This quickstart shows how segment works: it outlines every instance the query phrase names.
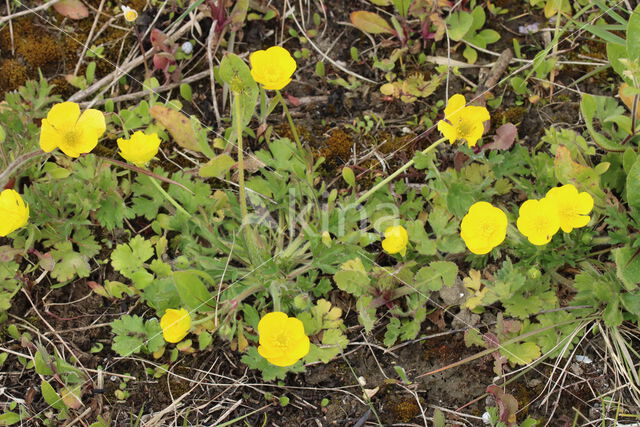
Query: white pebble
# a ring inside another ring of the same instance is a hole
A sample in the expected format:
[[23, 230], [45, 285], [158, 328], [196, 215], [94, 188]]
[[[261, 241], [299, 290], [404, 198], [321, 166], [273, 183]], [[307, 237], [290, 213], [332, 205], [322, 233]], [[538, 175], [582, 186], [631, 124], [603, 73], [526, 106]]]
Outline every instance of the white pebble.
[[593, 363], [592, 358], [591, 360], [588, 356], [580, 355], [576, 355], [575, 358], [576, 361], [579, 362], [587, 364], [589, 364]]
[[182, 51], [186, 54], [188, 54], [192, 53], [193, 49], [193, 45], [188, 41], [186, 42], [184, 42], [181, 47]]

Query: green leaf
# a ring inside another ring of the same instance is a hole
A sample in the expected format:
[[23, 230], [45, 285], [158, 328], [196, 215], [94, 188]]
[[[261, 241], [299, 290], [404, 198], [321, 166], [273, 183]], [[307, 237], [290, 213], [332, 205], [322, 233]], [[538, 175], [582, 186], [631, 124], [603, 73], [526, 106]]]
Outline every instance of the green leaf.
[[180, 94], [184, 99], [190, 102], [192, 101], [193, 97], [192, 90], [190, 85], [186, 83], [182, 83], [179, 88]]
[[47, 404], [55, 409], [60, 410], [65, 409], [65, 404], [60, 396], [51, 385], [50, 383], [45, 380], [41, 380], [41, 391], [44, 399]]
[[469, 64], [473, 64], [476, 62], [478, 54], [476, 50], [471, 47], [467, 45], [463, 51], [463, 55]]
[[154, 255], [153, 246], [151, 242], [146, 240], [141, 236], [137, 235], [127, 244], [122, 244], [118, 245], [111, 255], [112, 264], [113, 268], [121, 273], [125, 277], [132, 279], [135, 273], [144, 268], [144, 263]]
[[258, 324], [260, 319], [260, 316], [258, 312], [252, 305], [248, 304], [243, 304], [243, 317], [246, 324], [250, 326], [257, 331]]
[[626, 39], [627, 56], [631, 61], [635, 61], [640, 59], [640, 4], [634, 10], [629, 19], [626, 35], [627, 41]]
[[356, 184], [356, 180], [355, 175], [352, 169], [348, 167], [344, 167], [342, 170], [342, 176], [346, 183], [351, 187], [355, 187]]
[[210, 177], [221, 178], [237, 163], [232, 157], [227, 154], [220, 154], [208, 162], [200, 168], [199, 173], [200, 176], [206, 178]]
[[455, 41], [460, 41], [467, 33], [471, 28], [474, 22], [474, 17], [470, 13], [466, 12], [454, 12], [446, 21], [448, 28], [448, 33], [450, 38]]
[[17, 423], [23, 421], [21, 416], [15, 412], [7, 411], [0, 415], [0, 425], [5, 426], [9, 426]]
[[390, 24], [383, 18], [375, 13], [367, 11], [355, 11], [350, 14], [351, 22], [355, 27], [368, 34], [392, 34], [394, 31]]
[[433, 261], [427, 267], [423, 267], [416, 273], [415, 280], [416, 286], [423, 292], [437, 291], [441, 289], [445, 286], [449, 287], [454, 284], [458, 273], [458, 268], [455, 263], [447, 261]]
[[607, 43], [606, 47], [607, 55], [608, 60], [615, 72], [629, 84], [632, 85], [633, 81], [629, 77], [624, 74], [626, 67], [620, 60], [622, 58], [627, 58], [627, 49], [625, 44]]
[[618, 299], [613, 299], [606, 307], [603, 313], [603, 319], [607, 327], [612, 328], [618, 327], [622, 324], [623, 320], [623, 316], [622, 312], [619, 307], [619, 303]]
[[51, 368], [48, 363], [50, 361], [50, 357], [48, 354], [45, 356], [42, 351], [38, 350], [35, 354], [34, 359], [34, 363], [36, 372], [40, 375], [53, 375], [54, 371]]
[[242, 107], [242, 118], [238, 118], [234, 117], [234, 121], [238, 119], [242, 119], [242, 127], [244, 128], [249, 122], [254, 113], [259, 91], [257, 84], [251, 75], [250, 69], [244, 61], [236, 55], [228, 52], [222, 59], [219, 70], [219, 75], [222, 81], [230, 86], [231, 90], [236, 94], [234, 102], [240, 102]]
[[356, 258], [342, 264], [340, 270], [334, 274], [334, 279], [338, 287], [342, 290], [355, 296], [359, 296], [365, 294], [370, 283], [370, 279], [360, 258]]
[[615, 249], [612, 251], [616, 265], [616, 275], [622, 282], [625, 288], [629, 291], [635, 290], [640, 282], [640, 254], [637, 254], [640, 248], [633, 248], [625, 245], [624, 247]]
[[198, 347], [200, 351], [202, 351], [206, 349], [213, 341], [213, 337], [209, 332], [205, 331], [202, 331], [198, 336]]
[[525, 342], [523, 343], [513, 343], [500, 347], [500, 353], [508, 359], [511, 363], [519, 365], [527, 365], [540, 357], [541, 355], [540, 347], [536, 344], [531, 342]]
[[56, 243], [55, 248], [51, 253], [56, 263], [54, 268], [51, 273], [52, 277], [60, 282], [66, 282], [76, 277], [88, 277], [90, 273], [91, 269], [88, 261], [88, 257], [74, 251], [72, 242], [68, 241]]
[[242, 356], [241, 361], [249, 367], [249, 368], [259, 370], [262, 374], [263, 381], [272, 381], [276, 379], [284, 380], [288, 372], [300, 373], [306, 371], [301, 361], [299, 361], [291, 367], [279, 367], [271, 364], [258, 353], [257, 348], [252, 346], [248, 348], [246, 353]]
[[206, 285], [202, 282], [201, 277], [211, 281], [207, 274], [194, 270], [188, 270], [186, 271], [177, 271], [173, 273], [174, 282], [178, 293], [184, 306], [190, 311], [207, 311], [213, 303], [214, 297], [209, 291]]
[[622, 303], [626, 310], [638, 318], [640, 318], [640, 293], [636, 292], [637, 293], [625, 293], [620, 295], [620, 299]]

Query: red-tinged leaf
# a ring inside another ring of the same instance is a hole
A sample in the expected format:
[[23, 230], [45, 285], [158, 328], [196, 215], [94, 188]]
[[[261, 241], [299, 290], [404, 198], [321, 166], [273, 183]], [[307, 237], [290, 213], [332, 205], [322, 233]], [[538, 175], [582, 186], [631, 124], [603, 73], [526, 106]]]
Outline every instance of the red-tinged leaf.
[[286, 94], [286, 96], [288, 100], [292, 105], [296, 107], [300, 105], [301, 103], [299, 99], [299, 98], [289, 94]]
[[518, 409], [518, 403], [514, 396], [504, 392], [500, 387], [493, 385], [488, 386], [486, 391], [494, 396], [498, 406], [500, 414], [500, 421], [505, 422], [510, 427], [516, 425], [516, 413]]
[[83, 4], [81, 0], [61, 0], [53, 5], [53, 7], [57, 12], [63, 16], [71, 19], [78, 20], [86, 18], [89, 16], [89, 11], [87, 7]]
[[150, 110], [150, 115], [167, 129], [178, 145], [184, 148], [194, 151], [201, 151], [198, 141], [197, 135], [191, 120], [186, 116], [180, 112], [161, 105], [154, 105]]
[[469, 159], [469, 156], [459, 151], [454, 155], [454, 167], [457, 172], [461, 172], [460, 171], [463, 167], [465, 162]]
[[492, 143], [487, 144], [482, 147], [482, 150], [506, 150], [510, 149], [513, 145], [517, 136], [517, 127], [511, 123], [505, 123], [497, 129]]
[[393, 34], [394, 31], [390, 24], [383, 18], [375, 13], [367, 11], [356, 11], [351, 13], [350, 18], [352, 24], [357, 28], [366, 33], [373, 34]]

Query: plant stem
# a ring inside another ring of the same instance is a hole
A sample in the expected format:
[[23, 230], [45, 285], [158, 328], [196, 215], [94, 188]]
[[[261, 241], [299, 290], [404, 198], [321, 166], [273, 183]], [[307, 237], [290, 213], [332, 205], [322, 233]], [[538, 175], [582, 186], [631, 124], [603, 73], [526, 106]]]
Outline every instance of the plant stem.
[[149, 179], [162, 195], [179, 211], [183, 213], [189, 217], [191, 217], [191, 214], [184, 209], [179, 203], [168, 194], [156, 180], [151, 177], [149, 177]]
[[248, 212], [246, 198], [244, 167], [244, 159], [242, 135], [243, 131], [242, 120], [242, 111], [241, 98], [238, 93], [234, 93], [234, 105], [235, 109], [234, 114], [234, 118], [236, 125], [237, 147], [238, 152], [237, 156], [239, 188], [240, 204], [242, 220], [244, 222], [248, 216]]
[[46, 154], [45, 152], [40, 149], [24, 154], [15, 159], [12, 163], [8, 165], [4, 171], [0, 175], [0, 189], [4, 188], [4, 186], [12, 174], [25, 163], [34, 158], [41, 155]]
[[304, 152], [295, 124], [294, 124], [286, 103], [280, 91], [276, 89], [277, 96], [278, 96], [283, 108], [283, 110], [290, 126], [294, 139], [297, 145], [302, 154]]
[[[401, 174], [414, 164], [414, 159], [411, 160], [398, 169], [382, 181], [373, 187], [357, 199], [355, 203], [357, 204], [361, 204], [382, 187], [384, 186]], [[439, 145], [447, 139], [444, 137], [433, 143], [428, 147], [422, 151], [423, 154], [427, 154], [435, 149]]]

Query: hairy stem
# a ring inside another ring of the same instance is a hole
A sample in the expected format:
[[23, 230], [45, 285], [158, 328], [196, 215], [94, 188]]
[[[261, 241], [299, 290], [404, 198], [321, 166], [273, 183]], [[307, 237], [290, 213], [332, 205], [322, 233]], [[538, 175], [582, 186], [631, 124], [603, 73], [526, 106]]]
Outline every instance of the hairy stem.
[[[411, 160], [398, 169], [382, 181], [373, 187], [361, 196], [356, 200], [356, 204], [360, 204], [367, 200], [370, 196], [401, 174], [414, 164], [414, 159]], [[423, 154], [427, 154], [436, 148], [447, 139], [444, 137], [432, 143], [429, 147], [422, 151]]]

